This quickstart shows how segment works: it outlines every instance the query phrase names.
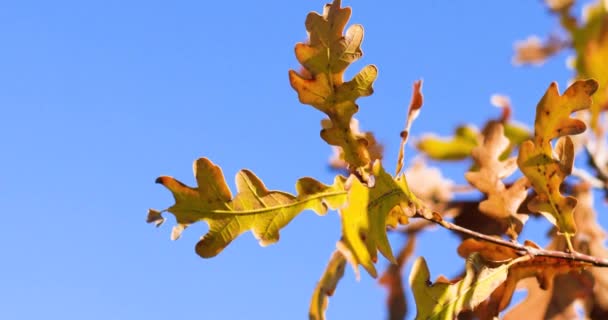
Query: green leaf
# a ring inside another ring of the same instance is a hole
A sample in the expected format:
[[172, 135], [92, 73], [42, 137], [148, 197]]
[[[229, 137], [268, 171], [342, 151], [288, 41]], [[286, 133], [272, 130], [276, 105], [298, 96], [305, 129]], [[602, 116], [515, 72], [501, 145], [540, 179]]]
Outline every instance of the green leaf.
[[478, 144], [478, 139], [479, 133], [477, 129], [471, 126], [459, 126], [455, 132], [454, 137], [447, 139], [429, 135], [421, 138], [416, 145], [417, 148], [431, 158], [437, 160], [461, 160], [470, 156], [472, 151]]
[[414, 262], [409, 280], [417, 306], [417, 312], [416, 319], [454, 319], [462, 310], [471, 310], [487, 298], [499, 286], [506, 280], [510, 264], [504, 264], [496, 268], [489, 268], [478, 254], [472, 254], [467, 260], [465, 268], [466, 272], [463, 279], [454, 283], [438, 281], [433, 284], [430, 281], [430, 273], [424, 257], [420, 257]]
[[194, 162], [194, 172], [198, 184], [197, 188], [189, 187], [171, 177], [165, 176], [157, 178], [157, 182], [163, 185], [171, 191], [175, 199], [175, 204], [169, 208], [161, 211], [149, 210], [148, 221], [160, 225], [164, 220], [160, 213], [167, 211], [175, 215], [177, 223], [172, 232], [172, 239], [177, 239], [183, 230], [191, 224], [203, 220], [209, 224], [209, 232], [196, 244], [196, 251], [200, 256], [207, 258], [215, 256], [240, 234], [250, 229], [263, 247], [279, 240], [279, 230], [288, 224], [296, 215], [305, 210], [312, 210], [321, 215], [326, 214], [328, 206], [333, 209], [341, 207], [346, 199], [342, 176], [336, 177], [333, 185], [327, 186], [311, 178], [300, 178], [296, 184], [297, 196], [281, 191], [269, 191], [258, 177], [248, 170], [242, 170], [236, 175], [237, 194], [233, 199], [220, 168], [204, 157]]

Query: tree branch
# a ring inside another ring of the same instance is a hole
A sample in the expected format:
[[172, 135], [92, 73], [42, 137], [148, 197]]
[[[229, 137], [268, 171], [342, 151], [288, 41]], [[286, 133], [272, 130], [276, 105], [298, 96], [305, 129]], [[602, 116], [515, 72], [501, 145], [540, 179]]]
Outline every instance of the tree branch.
[[457, 225], [442, 219], [440, 215], [435, 212], [432, 218], [428, 218], [419, 213], [415, 216], [439, 225], [447, 229], [465, 234], [477, 239], [493, 243], [505, 247], [513, 249], [518, 254], [522, 256], [526, 255], [555, 258], [557, 259], [587, 263], [593, 266], [600, 267], [608, 267], [608, 259], [604, 259], [576, 252], [566, 252], [551, 250], [541, 249], [529, 246], [516, 242], [494, 237], [471, 230]]

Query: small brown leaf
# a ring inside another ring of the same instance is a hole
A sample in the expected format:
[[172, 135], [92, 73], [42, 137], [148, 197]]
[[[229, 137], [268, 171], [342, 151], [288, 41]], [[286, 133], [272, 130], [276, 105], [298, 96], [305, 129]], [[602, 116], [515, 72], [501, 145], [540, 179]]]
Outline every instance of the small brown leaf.
[[501, 123], [494, 122], [487, 127], [484, 133], [484, 139], [483, 143], [472, 150], [472, 156], [479, 168], [477, 171], [470, 171], [465, 174], [466, 179], [475, 187], [488, 195], [488, 199], [481, 202], [479, 206], [480, 211], [496, 219], [507, 226], [507, 233], [513, 240], [517, 237], [527, 219], [527, 215], [518, 214], [517, 210], [525, 199], [527, 195], [527, 186], [528, 182], [526, 178], [521, 178], [508, 188], [505, 185], [501, 180], [510, 175], [517, 169], [516, 158], [510, 158], [504, 161], [498, 159], [509, 146], [510, 142], [504, 135], [503, 127]]
[[413, 234], [409, 236], [406, 244], [399, 253], [396, 259], [396, 264], [390, 264], [385, 272], [381, 276], [378, 282], [388, 289], [388, 295], [387, 302], [390, 320], [400, 320], [404, 319], [407, 313], [407, 304], [403, 284], [402, 273], [404, 265], [414, 252], [416, 239]]

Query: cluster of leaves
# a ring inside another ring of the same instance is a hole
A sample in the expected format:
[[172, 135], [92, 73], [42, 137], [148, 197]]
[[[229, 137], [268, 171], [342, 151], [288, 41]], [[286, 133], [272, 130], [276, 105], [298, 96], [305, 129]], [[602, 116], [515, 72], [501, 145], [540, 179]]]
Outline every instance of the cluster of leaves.
[[[571, 41], [553, 38], [546, 44], [530, 41], [518, 47], [517, 63], [536, 62], [563, 47], [572, 46], [576, 51], [577, 78], [595, 78], [575, 81], [560, 95], [556, 83], [551, 84], [538, 104], [533, 132], [511, 120], [511, 108], [507, 98], [495, 97], [493, 102], [504, 110], [499, 118], [490, 120], [479, 130], [471, 126], [460, 126], [450, 139], [426, 136], [419, 139], [415, 147], [430, 160], [448, 161], [471, 159], [473, 164], [465, 176], [470, 185], [482, 194], [479, 200], [460, 201], [452, 195], [460, 190], [421, 160], [403, 172], [404, 150], [412, 124], [423, 106], [422, 81], [415, 82], [405, 128], [401, 133], [401, 148], [394, 176], [386, 172], [383, 165], [382, 147], [371, 132], [360, 132], [356, 118], [358, 98], [372, 94], [378, 68], [369, 64], [348, 81], [344, 79], [344, 71], [362, 55], [363, 26], [354, 24], [344, 31], [352, 10], [336, 0], [326, 5], [322, 14], [310, 12], [305, 23], [310, 40], [296, 45], [295, 54], [302, 67], [299, 71], [289, 70], [289, 79], [301, 102], [322, 111], [328, 118], [322, 121], [321, 138], [336, 150], [332, 166], [341, 171], [330, 186], [305, 176], [296, 182], [296, 194], [268, 190], [257, 176], [245, 169], [236, 175], [237, 193], [233, 198], [220, 168], [206, 158], [196, 160], [193, 167], [198, 187], [189, 187], [171, 177], [163, 176], [156, 180], [173, 194], [176, 204], [164, 210], [149, 209], [148, 222], [161, 225], [164, 211], [172, 213], [177, 221], [170, 238], [175, 239], [191, 224], [202, 220], [208, 223], [209, 230], [196, 245], [196, 252], [203, 258], [215, 257], [238, 236], [250, 230], [263, 246], [279, 240], [279, 231], [304, 210], [311, 210], [322, 216], [330, 209], [337, 210], [341, 218], [342, 234], [324, 272], [313, 293], [309, 313], [310, 319], [323, 319], [328, 299], [334, 292], [347, 264], [352, 264], [358, 278], [360, 265], [373, 277], [377, 276], [378, 251], [391, 263], [379, 280], [389, 291], [390, 319], [403, 319], [407, 311], [402, 269], [414, 251], [416, 235], [431, 225], [438, 225], [458, 233], [463, 238], [457, 252], [465, 259], [463, 275], [455, 279], [440, 277], [431, 283], [429, 269], [423, 257], [416, 258], [409, 276], [409, 284], [416, 301], [417, 319], [479, 318], [492, 320], [510, 304], [515, 288], [528, 288], [528, 298], [505, 314], [505, 318], [540, 318], [569, 317], [576, 314], [574, 303], [582, 300], [587, 317], [600, 319], [608, 315], [608, 275], [598, 267], [608, 267], [607, 250], [604, 246], [604, 232], [598, 223], [593, 207], [592, 187], [606, 188], [608, 164], [601, 138], [600, 112], [608, 107], [608, 15], [605, 4], [594, 5], [583, 25], [570, 15], [572, 1], [551, 1], [550, 7], [570, 33]], [[519, 235], [530, 216], [543, 216], [554, 225], [551, 244], [544, 249], [530, 241], [518, 242]], [[580, 174], [578, 180], [570, 178], [576, 153], [586, 147], [597, 176]], [[386, 234], [392, 230], [409, 235], [404, 247], [395, 257]], [[513, 181], [505, 181], [519, 169], [522, 176]], [[586, 121], [591, 124], [593, 134], [586, 133]]]

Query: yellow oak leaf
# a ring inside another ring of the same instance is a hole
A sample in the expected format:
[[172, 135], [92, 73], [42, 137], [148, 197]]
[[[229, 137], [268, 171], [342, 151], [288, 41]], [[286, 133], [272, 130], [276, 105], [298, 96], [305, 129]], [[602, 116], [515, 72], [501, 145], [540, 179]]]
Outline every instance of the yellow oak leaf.
[[367, 165], [371, 161], [366, 147], [367, 143], [365, 137], [354, 133], [350, 128], [352, 116], [359, 110], [355, 101], [360, 97], [367, 96], [373, 93], [372, 85], [377, 76], [377, 68], [372, 65], [365, 66], [352, 80], [345, 82], [343, 78], [344, 72], [347, 67], [363, 55], [360, 47], [363, 37], [363, 27], [357, 24], [350, 26], [343, 36], [343, 31], [351, 14], [351, 8], [341, 8], [341, 0], [335, 0], [330, 4], [326, 5], [322, 16], [312, 11], [307, 17], [305, 25], [309, 35], [309, 43], [298, 43], [295, 48], [296, 57], [305, 69], [300, 73], [290, 69], [289, 76], [291, 85], [297, 93], [301, 103], [308, 104], [325, 113], [329, 118], [330, 124], [322, 129], [321, 136], [328, 144], [342, 148], [345, 161], [355, 168]]
[[258, 177], [248, 170], [242, 170], [236, 175], [237, 194], [233, 199], [220, 168], [204, 157], [194, 162], [194, 173], [199, 187], [192, 188], [171, 177], [165, 176], [159, 177], [156, 181], [170, 190], [175, 198], [175, 204], [167, 209], [160, 211], [149, 209], [148, 222], [160, 225], [164, 220], [161, 215], [165, 210], [175, 215], [177, 223], [172, 232], [172, 239], [177, 239], [183, 230], [191, 224], [203, 220], [209, 224], [209, 232], [196, 244], [196, 251], [201, 257], [208, 258], [215, 256], [240, 234], [250, 229], [263, 247], [279, 240], [279, 230], [289, 223], [296, 215], [305, 210], [312, 210], [321, 215], [325, 214], [328, 208], [337, 209], [343, 205], [347, 195], [343, 185], [344, 179], [338, 175], [331, 186], [325, 185], [311, 178], [300, 178], [296, 184], [297, 196], [282, 191], [269, 191]]
[[[586, 127], [583, 121], [569, 117], [570, 113], [591, 107], [591, 96], [597, 89], [597, 83], [593, 80], [580, 80], [575, 82], [560, 96], [556, 84], [552, 83], [537, 106], [535, 124], [535, 131], [533, 140], [525, 141], [520, 147], [517, 163], [524, 174], [530, 181], [537, 195], [529, 202], [528, 207], [531, 211], [541, 213], [554, 224], [558, 227], [560, 233], [565, 234], [571, 250], [570, 237], [576, 233], [573, 211], [577, 202], [575, 197], [561, 195], [560, 187], [564, 180], [571, 172], [574, 159], [573, 143], [567, 135], [578, 134], [584, 131]], [[550, 142], [556, 137], [564, 137], [558, 140], [554, 150]], [[553, 156], [555, 150], [557, 158]]]
[[572, 135], [582, 133], [586, 128], [585, 123], [578, 119], [571, 118], [570, 114], [577, 111], [590, 108], [592, 104], [591, 96], [595, 93], [598, 88], [598, 83], [592, 79], [587, 80], [579, 80], [570, 85], [562, 95], [559, 94], [558, 88], [555, 82], [551, 83], [545, 94], [538, 103], [536, 113], [534, 131], [534, 144], [550, 154], [551, 147], [550, 141], [555, 138], [567, 135]]
[[487, 199], [480, 202], [479, 210], [483, 213], [498, 220], [507, 227], [507, 234], [513, 239], [517, 238], [528, 216], [516, 212], [527, 195], [527, 186], [528, 182], [526, 178], [521, 178], [507, 188], [501, 179], [510, 176], [517, 168], [516, 157], [503, 160], [498, 160], [510, 145], [510, 141], [504, 134], [503, 125], [497, 122], [492, 122], [485, 130], [483, 143], [472, 150], [472, 156], [479, 169], [465, 173], [465, 177], [475, 188], [488, 195]]
[[373, 186], [369, 187], [361, 183], [353, 174], [346, 183], [349, 187], [347, 205], [340, 210], [342, 222], [343, 239], [339, 243], [338, 248], [342, 250], [358, 275], [358, 265], [362, 265], [371, 276], [376, 277], [377, 273], [374, 264], [377, 260], [377, 251], [379, 251], [391, 262], [395, 261], [386, 233], [387, 225], [393, 225], [397, 220], [403, 223], [407, 222], [407, 217], [412, 215], [422, 206], [408, 188], [403, 176], [396, 180], [383, 169], [379, 161], [375, 161], [372, 170]]
[[416, 319], [455, 319], [460, 312], [466, 310], [472, 310], [491, 295], [507, 278], [510, 264], [504, 264], [494, 268], [489, 267], [479, 254], [473, 254], [467, 258], [464, 278], [454, 283], [438, 280], [432, 284], [430, 280], [430, 273], [424, 258], [420, 257], [414, 262], [409, 278], [409, 283], [412, 289], [417, 308]]
[[313, 293], [309, 310], [309, 320], [325, 320], [325, 310], [327, 309], [328, 301], [328, 297], [332, 296], [336, 288], [339, 281], [343, 276], [346, 264], [346, 260], [342, 254], [338, 251], [335, 251], [332, 255], [320, 280], [317, 284]]

